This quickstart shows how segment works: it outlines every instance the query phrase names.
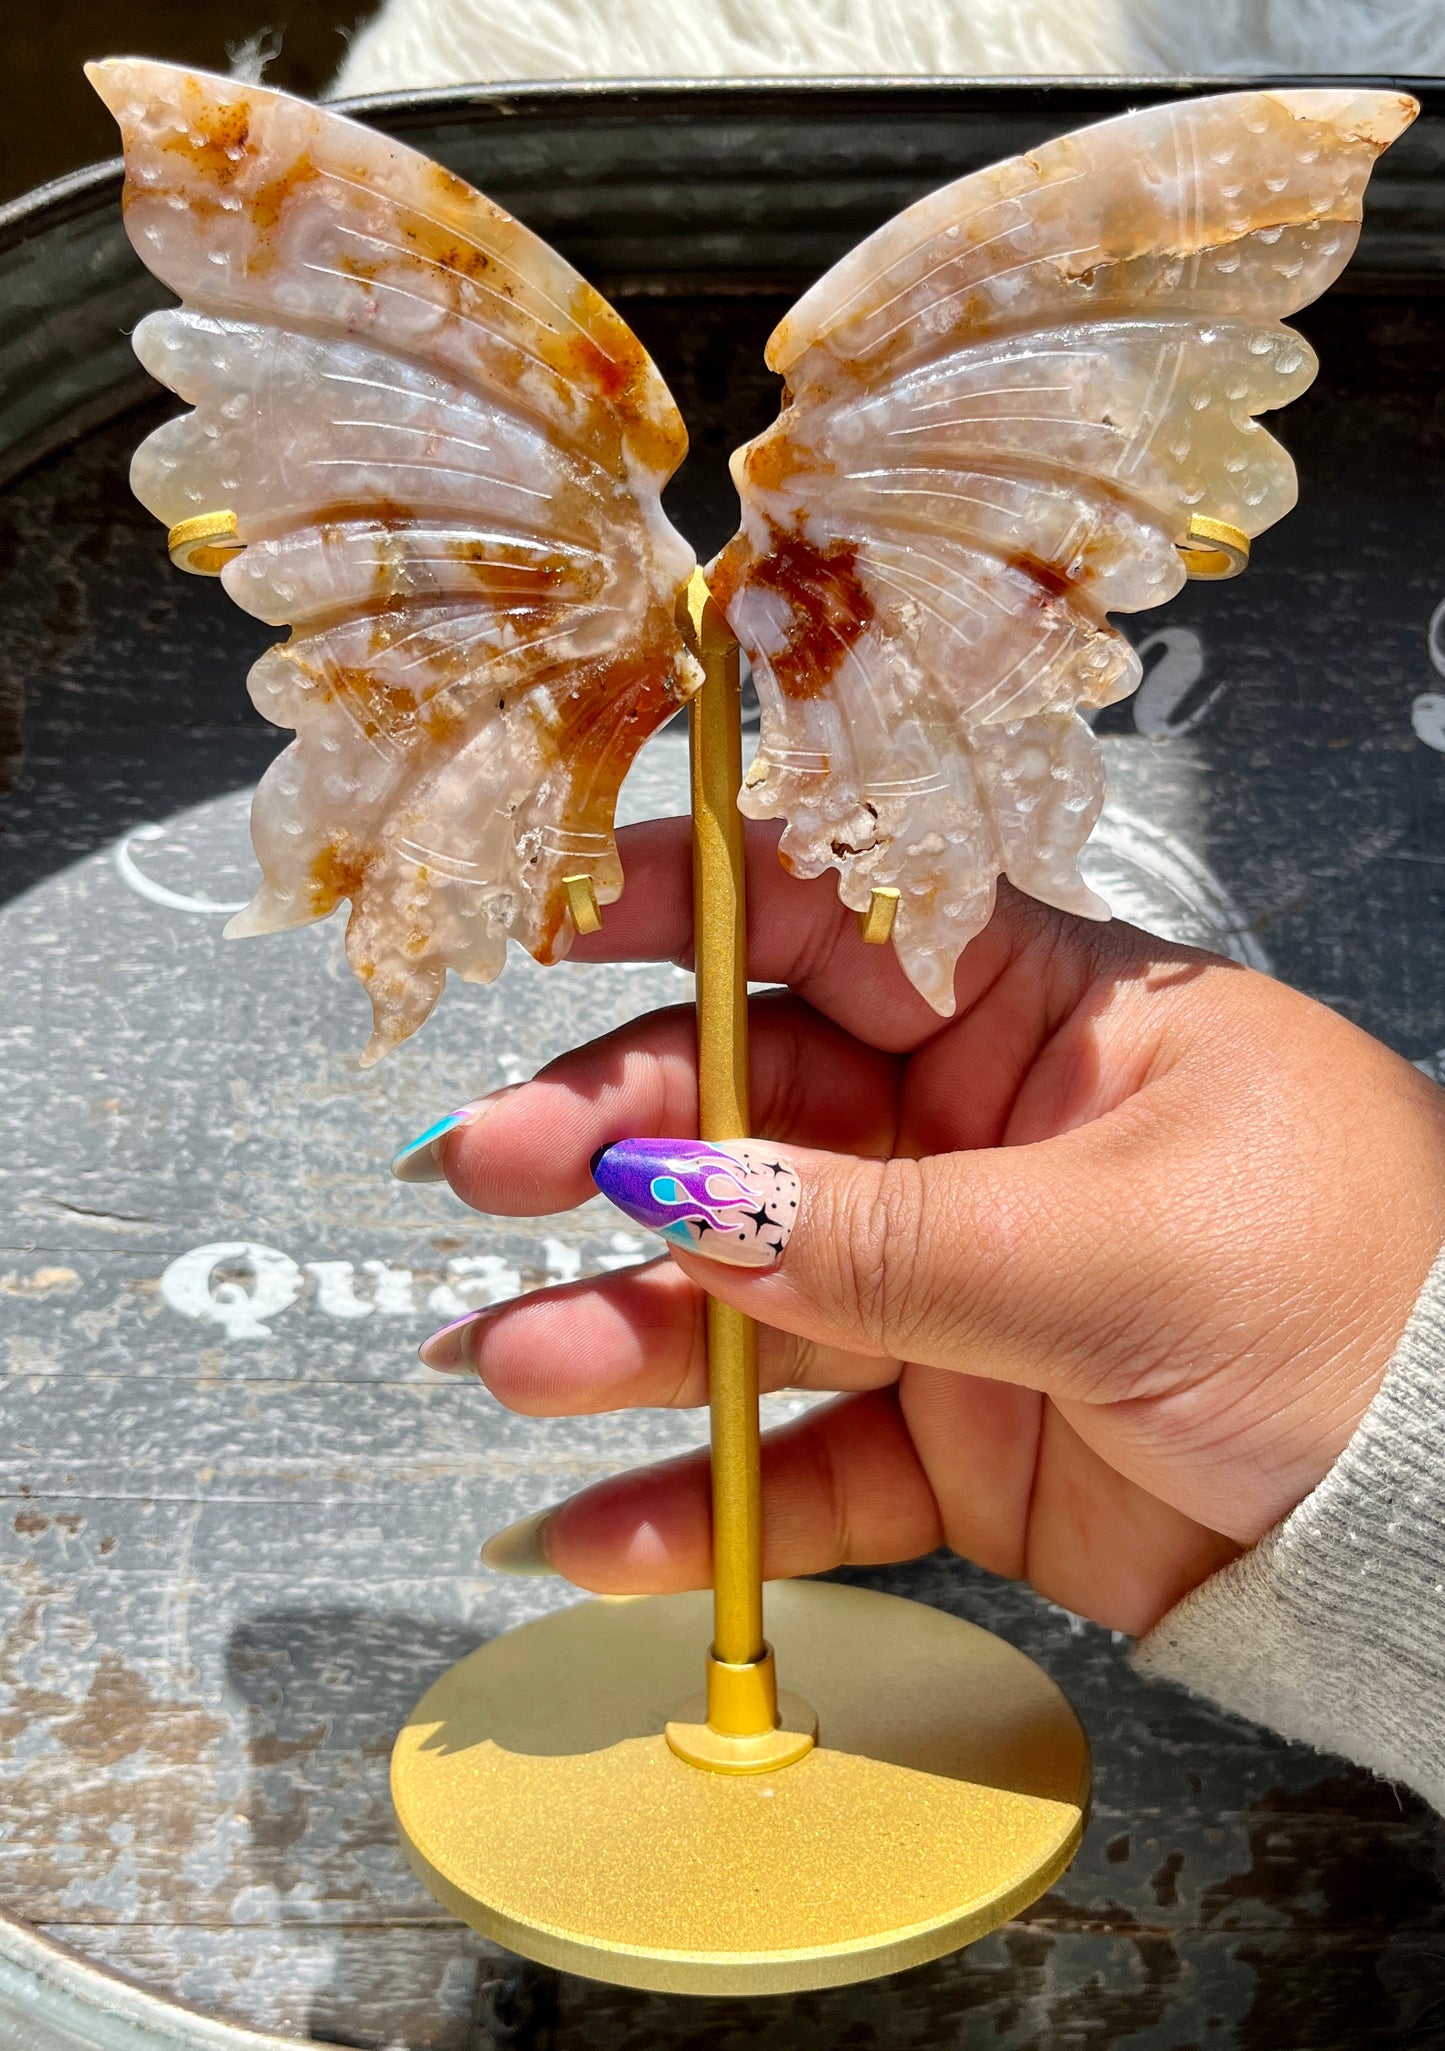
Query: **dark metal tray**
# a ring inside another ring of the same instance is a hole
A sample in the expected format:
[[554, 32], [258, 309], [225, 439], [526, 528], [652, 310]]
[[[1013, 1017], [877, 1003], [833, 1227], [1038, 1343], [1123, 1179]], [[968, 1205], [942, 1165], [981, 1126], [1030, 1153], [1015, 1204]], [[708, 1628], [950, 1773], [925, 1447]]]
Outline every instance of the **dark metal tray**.
[[[100, 166], [0, 212], [0, 935], [4, 1145], [0, 1152], [0, 1493], [0, 1908], [159, 1992], [247, 2025], [355, 2045], [705, 2045], [753, 2032], [786, 2046], [1250, 2047], [1330, 2051], [1439, 2042], [1443, 1827], [1386, 1786], [1131, 1676], [1112, 1637], [946, 1557], [858, 1577], [992, 1623], [1044, 1661], [1080, 1706], [1099, 1753], [1095, 1818], [1080, 1862], [1022, 1921], [958, 1957], [873, 1986], [747, 2005], [673, 2001], [534, 1974], [443, 1917], [393, 1847], [384, 1774], [391, 1732], [427, 1679], [479, 1638], [567, 1595], [481, 1576], [475, 1551], [490, 1528], [610, 1467], [696, 1440], [699, 1421], [662, 1415], [546, 1424], [506, 1417], [479, 1389], [436, 1382], [410, 1363], [413, 1342], [457, 1304], [637, 1253], [600, 1210], [503, 1230], [383, 1175], [390, 1149], [445, 1109], [689, 985], [677, 971], [513, 969], [493, 991], [452, 994], [423, 1037], [365, 1078], [353, 1066], [364, 1012], [329, 926], [243, 950], [220, 945], [221, 908], [247, 895], [243, 794], [280, 743], [245, 700], [244, 669], [271, 637], [211, 587], [176, 578], [124, 479], [131, 446], [173, 407], [138, 375], [125, 333], [159, 296], [120, 233], [117, 168]], [[1120, 910], [1272, 968], [1431, 1067], [1445, 1032], [1445, 87], [1410, 82], [1426, 112], [1376, 172], [1360, 254], [1339, 288], [1300, 319], [1324, 366], [1311, 392], [1276, 423], [1301, 466], [1300, 509], [1258, 545], [1249, 577], [1131, 621], [1147, 681], [1103, 722], [1113, 790], [1094, 872]], [[921, 191], [1047, 136], [1191, 84], [564, 87], [372, 100], [358, 111], [468, 176], [562, 248], [632, 320], [674, 388], [695, 443], [668, 505], [705, 555], [732, 527], [725, 455], [775, 410], [761, 344], [792, 296], [858, 237]], [[0, 1934], [0, 2044], [236, 2043], [233, 2033], [114, 1994], [98, 1971], [37, 1958], [14, 1927]], [[631, 810], [683, 803], [679, 737], [652, 746]]]

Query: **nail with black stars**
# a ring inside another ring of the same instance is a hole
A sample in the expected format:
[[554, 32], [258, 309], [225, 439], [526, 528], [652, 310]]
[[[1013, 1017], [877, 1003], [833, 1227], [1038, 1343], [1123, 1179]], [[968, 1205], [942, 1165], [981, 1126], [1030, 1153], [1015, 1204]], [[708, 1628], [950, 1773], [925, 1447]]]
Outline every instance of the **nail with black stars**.
[[772, 1267], [782, 1258], [797, 1215], [801, 1188], [799, 1178], [773, 1148], [748, 1139], [713, 1143], [684, 1139], [624, 1139], [596, 1155], [591, 1168], [596, 1184], [629, 1218], [658, 1233], [670, 1247], [735, 1266]]

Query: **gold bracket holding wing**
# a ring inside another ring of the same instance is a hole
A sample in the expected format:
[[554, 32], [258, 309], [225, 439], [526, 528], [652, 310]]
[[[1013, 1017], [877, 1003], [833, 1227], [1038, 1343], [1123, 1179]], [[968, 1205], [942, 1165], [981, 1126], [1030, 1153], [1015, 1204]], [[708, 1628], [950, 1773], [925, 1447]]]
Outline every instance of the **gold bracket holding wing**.
[[237, 517], [232, 510], [218, 510], [187, 519], [170, 527], [167, 536], [167, 548], [171, 562], [178, 569], [194, 575], [219, 576], [227, 563], [243, 552], [244, 545], [239, 538]]
[[1187, 576], [1197, 581], [1225, 581], [1243, 573], [1250, 558], [1250, 541], [1243, 531], [1227, 522], [1205, 516], [1190, 517], [1185, 541], [1177, 545]]
[[569, 914], [576, 932], [581, 936], [601, 930], [603, 920], [592, 878], [588, 874], [567, 874], [561, 879]]
[[857, 914], [860, 934], [864, 942], [871, 945], [885, 945], [891, 937], [901, 895], [898, 887], [875, 887], [871, 892], [868, 909]]

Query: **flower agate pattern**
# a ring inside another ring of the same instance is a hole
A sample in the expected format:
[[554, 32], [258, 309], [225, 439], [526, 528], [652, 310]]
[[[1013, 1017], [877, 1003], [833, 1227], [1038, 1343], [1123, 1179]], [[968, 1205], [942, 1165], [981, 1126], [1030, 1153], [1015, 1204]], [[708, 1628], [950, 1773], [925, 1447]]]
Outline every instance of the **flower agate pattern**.
[[625, 323], [553, 250], [470, 187], [428, 159], [334, 114], [261, 87], [144, 61], [109, 60], [88, 73], [123, 130], [126, 228], [142, 259], [184, 302], [141, 322], [134, 343], [144, 365], [195, 409], [149, 436], [133, 460], [135, 493], [168, 527], [223, 508], [235, 513], [242, 550], [222, 571], [226, 590], [247, 612], [294, 631], [253, 666], [248, 687], [264, 716], [298, 735], [260, 782], [251, 823], [264, 881], [230, 933], [272, 932], [321, 918], [350, 898], [347, 953], [374, 1006], [370, 1061], [417, 1029], [436, 1003], [449, 968], [471, 982], [492, 980], [513, 937], [544, 963], [565, 955], [574, 934], [562, 878], [586, 876], [602, 904], [622, 888], [612, 826], [618, 788], [637, 749], [702, 680], [678, 633], [673, 608], [694, 556], [660, 511], [660, 492], [687, 448], [682, 420], [656, 369]]
[[1371, 165], [1418, 111], [1408, 96], [1342, 89], [1233, 93], [1133, 112], [963, 179], [910, 207], [854, 250], [805, 295], [770, 338], [766, 361], [787, 380], [780, 420], [733, 456], [743, 527], [708, 572], [714, 592], [751, 660], [762, 705], [761, 743], [740, 802], [750, 817], [784, 819], [781, 859], [803, 877], [838, 868], [842, 901], [862, 912], [876, 887], [901, 892], [892, 935], [908, 977], [941, 1015], [952, 1014], [954, 963], [991, 914], [998, 875], [1053, 906], [1106, 918], [1076, 863], [1103, 801], [1102, 755], [1080, 711], [1109, 705], [1138, 684], [1139, 660], [1105, 618], [1165, 601], [1185, 580], [1179, 549], [1195, 516], [1256, 536], [1290, 509], [1297, 489], [1291, 460], [1253, 417], [1299, 396], [1317, 368], [1307, 344], [1280, 321], [1328, 287], [1352, 254]]

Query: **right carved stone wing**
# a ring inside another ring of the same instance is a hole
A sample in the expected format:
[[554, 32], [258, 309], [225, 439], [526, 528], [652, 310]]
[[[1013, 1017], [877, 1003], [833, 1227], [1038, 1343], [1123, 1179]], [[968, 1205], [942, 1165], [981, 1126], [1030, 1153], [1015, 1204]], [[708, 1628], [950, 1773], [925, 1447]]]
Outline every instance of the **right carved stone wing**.
[[1105, 617], [1162, 603], [1187, 573], [1228, 574], [1296, 499], [1293, 463], [1254, 417], [1299, 396], [1317, 368], [1307, 344], [1280, 321], [1328, 287], [1352, 254], [1372, 163], [1418, 111], [1406, 95], [1343, 89], [1237, 93], [1162, 105], [1084, 130], [953, 184], [910, 207], [861, 244], [807, 293], [771, 336], [766, 361], [787, 380], [781, 418], [732, 458], [743, 526], [707, 573], [716, 597], [751, 660], [762, 706], [761, 744], [741, 800], [749, 816], [783, 819], [782, 858], [804, 877], [836, 867], [843, 902], [863, 912], [876, 889], [900, 893], [892, 937], [909, 978], [943, 1016], [952, 1014], [954, 963], [991, 914], [998, 875], [1070, 912], [1107, 917], [1076, 862], [1103, 802], [1102, 757], [1082, 713], [1127, 695], [1139, 681], [1139, 662]]

